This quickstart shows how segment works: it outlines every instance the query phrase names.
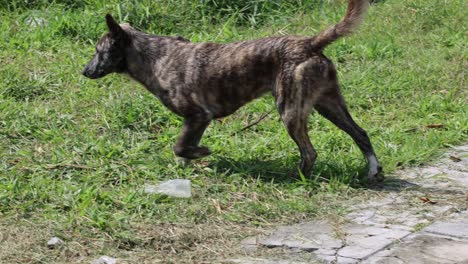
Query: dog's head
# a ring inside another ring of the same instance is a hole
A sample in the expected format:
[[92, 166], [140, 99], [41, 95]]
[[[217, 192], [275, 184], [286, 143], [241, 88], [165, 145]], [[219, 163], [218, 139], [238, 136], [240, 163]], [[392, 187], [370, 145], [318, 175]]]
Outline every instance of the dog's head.
[[117, 72], [124, 72], [127, 66], [126, 67], [125, 49], [130, 43], [130, 37], [114, 19], [109, 13], [105, 16], [109, 32], [100, 39], [96, 46], [96, 52], [92, 60], [88, 63], [83, 71], [83, 75], [89, 78], [94, 79], [100, 78], [110, 73]]

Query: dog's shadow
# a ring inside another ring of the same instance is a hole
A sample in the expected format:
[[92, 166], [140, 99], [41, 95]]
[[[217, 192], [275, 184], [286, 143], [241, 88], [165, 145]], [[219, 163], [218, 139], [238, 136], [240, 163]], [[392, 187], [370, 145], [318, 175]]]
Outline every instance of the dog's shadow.
[[262, 160], [258, 159], [244, 159], [238, 160], [222, 157], [218, 157], [216, 161], [211, 163], [209, 166], [225, 175], [233, 175], [235, 174], [244, 176], [257, 178], [264, 182], [272, 182], [270, 181], [285, 183], [294, 182], [298, 178], [291, 177], [292, 173], [292, 168], [285, 166], [284, 161], [277, 159]]
[[[215, 162], [210, 163], [210, 167], [225, 175], [244, 175], [247, 177], [254, 177], [264, 182], [287, 183], [293, 183], [304, 180], [299, 174], [299, 170], [297, 166], [298, 160], [284, 160], [283, 158], [271, 159], [258, 159], [256, 158], [234, 159], [223, 157], [217, 157]], [[351, 184], [358, 184], [355, 179], [360, 179], [364, 178], [367, 172], [363, 168], [356, 166], [350, 166], [346, 167], [333, 163], [317, 160], [312, 174], [303, 177], [308, 181], [324, 181], [326, 182], [341, 175], [347, 175], [343, 180], [344, 183]], [[350, 176], [349, 177], [349, 173], [354, 175]]]
[[[317, 160], [312, 175], [306, 176], [306, 181], [315, 181], [316, 183], [325, 182], [336, 180], [348, 185], [352, 188], [359, 189], [368, 189], [377, 191], [394, 192], [401, 192], [409, 189], [420, 188], [418, 184], [390, 175], [385, 175], [384, 182], [372, 183], [367, 182], [367, 166], [363, 164], [350, 165], [346, 166], [328, 161], [323, 161]], [[214, 162], [210, 163], [210, 167], [224, 175], [239, 175], [247, 177], [252, 177], [267, 183], [292, 184], [303, 180], [299, 175], [296, 163], [291, 166], [290, 162], [280, 158], [276, 159], [267, 159], [263, 160], [254, 158], [252, 159], [241, 159], [237, 160], [223, 157], [218, 157]]]

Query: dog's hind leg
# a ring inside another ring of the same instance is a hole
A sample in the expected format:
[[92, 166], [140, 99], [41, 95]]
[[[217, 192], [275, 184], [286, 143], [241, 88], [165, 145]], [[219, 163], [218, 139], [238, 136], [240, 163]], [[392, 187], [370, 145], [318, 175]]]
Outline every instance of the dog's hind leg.
[[301, 157], [300, 168], [301, 172], [306, 176], [310, 174], [317, 156], [317, 154], [309, 138], [307, 127], [308, 117], [310, 113], [311, 103], [303, 92], [303, 87], [294, 81], [288, 82], [283, 79], [282, 83], [278, 83], [275, 95], [278, 109], [283, 122], [289, 134], [299, 148]]
[[323, 92], [316, 102], [314, 106], [318, 112], [352, 137], [366, 158], [368, 162], [369, 169], [368, 176], [369, 181], [374, 182], [383, 180], [383, 176], [381, 174], [382, 168], [375, 154], [369, 138], [366, 132], [356, 124], [347, 109], [344, 99], [340, 93], [338, 83], [333, 83], [331, 89]]
[[209, 155], [211, 152], [207, 147], [199, 146], [198, 145], [205, 130], [208, 126], [211, 120], [203, 115], [195, 115], [185, 119], [184, 124], [182, 128], [181, 133], [174, 148], [174, 151], [177, 156], [188, 159], [194, 159], [203, 157]]
[[284, 124], [289, 134], [299, 148], [301, 156], [300, 168], [301, 172], [305, 175], [309, 175], [312, 169], [317, 156], [317, 154], [313, 146], [310, 141], [307, 131], [307, 126], [308, 114], [301, 114], [297, 112], [293, 108], [286, 105], [284, 111], [280, 112], [281, 117]]

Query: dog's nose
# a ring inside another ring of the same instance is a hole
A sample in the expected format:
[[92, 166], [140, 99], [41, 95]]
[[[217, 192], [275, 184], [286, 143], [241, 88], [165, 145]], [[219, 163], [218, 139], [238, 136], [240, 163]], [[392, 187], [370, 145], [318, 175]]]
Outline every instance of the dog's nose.
[[90, 78], [90, 74], [88, 69], [86, 68], [82, 71], [82, 75], [88, 78]]

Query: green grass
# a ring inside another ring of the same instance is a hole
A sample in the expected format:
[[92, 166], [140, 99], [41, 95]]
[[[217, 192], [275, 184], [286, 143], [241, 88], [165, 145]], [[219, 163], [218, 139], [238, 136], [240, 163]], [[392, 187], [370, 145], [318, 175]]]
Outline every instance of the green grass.
[[[70, 242], [77, 241], [90, 247], [90, 258], [106, 253], [128, 259], [163, 258], [180, 254], [198, 259], [211, 259], [200, 245], [216, 248], [216, 242], [242, 237], [253, 227], [262, 227], [342, 212], [340, 201], [361, 191], [365, 162], [357, 147], [349, 137], [318, 115], [312, 115], [309, 122], [310, 135], [319, 155], [313, 175], [305, 177], [289, 177], [299, 159], [297, 149], [274, 112], [259, 124], [243, 132], [237, 132], [264, 113], [275, 108], [271, 96], [259, 99], [227, 118], [213, 122], [206, 132], [203, 143], [211, 148], [214, 154], [188, 167], [178, 165], [172, 149], [182, 121], [136, 83], [123, 76], [111, 75], [96, 81], [85, 79], [80, 72], [94, 52], [94, 44], [105, 31], [104, 14], [109, 11], [122, 21], [131, 22], [139, 29], [157, 34], [182, 35], [194, 41], [230, 42], [284, 34], [312, 35], [341, 19], [346, 7], [345, 1], [239, 1], [238, 5], [226, 1], [89, 1], [0, 1], [0, 171], [0, 217], [42, 227]], [[326, 49], [326, 54], [336, 63], [344, 94], [354, 118], [369, 134], [386, 172], [390, 173], [400, 166], [413, 166], [428, 161], [444, 147], [467, 140], [467, 96], [464, 77], [467, 68], [465, 1], [387, 0], [373, 4], [365, 21], [356, 34], [335, 43]], [[186, 200], [143, 194], [143, 185], [173, 178], [192, 179], [194, 198]], [[39, 263], [59, 262], [63, 254], [46, 252], [38, 256], [3, 253], [10, 262], [27, 262], [28, 257]], [[188, 227], [176, 239], [153, 233], [168, 229], [171, 223]], [[432, 124], [442, 124], [441, 128], [427, 128]], [[221, 213], [216, 209], [215, 203], [220, 203]], [[77, 261], [78, 257], [71, 255], [70, 261]], [[203, 231], [193, 233], [194, 226]]]

